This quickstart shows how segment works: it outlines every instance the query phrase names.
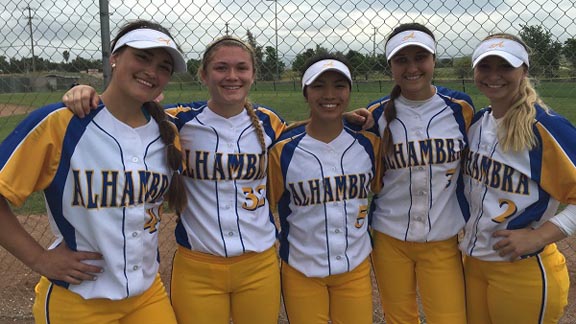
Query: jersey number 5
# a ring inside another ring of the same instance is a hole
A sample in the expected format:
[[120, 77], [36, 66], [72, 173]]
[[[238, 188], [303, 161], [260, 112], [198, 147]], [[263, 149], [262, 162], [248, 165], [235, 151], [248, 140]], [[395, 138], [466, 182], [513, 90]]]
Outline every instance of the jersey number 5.
[[357, 228], [361, 228], [364, 225], [366, 217], [367, 217], [368, 210], [368, 206], [366, 205], [361, 205], [359, 208], [359, 210], [355, 224], [356, 229]]
[[[150, 218], [149, 219], [144, 225], [144, 229], [150, 231], [148, 232], [153, 233], [157, 231], [159, 222], [160, 222], [160, 216], [155, 214], [153, 208], [151, 208], [146, 210], [146, 212]], [[160, 214], [160, 210], [163, 206], [160, 206], [159, 211]]]

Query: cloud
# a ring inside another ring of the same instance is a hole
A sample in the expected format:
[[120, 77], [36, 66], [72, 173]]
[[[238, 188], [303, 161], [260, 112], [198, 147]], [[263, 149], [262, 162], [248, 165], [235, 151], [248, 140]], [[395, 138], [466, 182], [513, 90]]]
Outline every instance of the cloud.
[[[571, 17], [576, 17], [576, 8], [573, 1], [552, 0], [490, 1], [466, 1], [448, 0], [414, 1], [393, 0], [387, 1], [313, 0], [209, 0], [205, 1], [189, 0], [110, 1], [110, 32], [115, 35], [119, 26], [127, 21], [142, 18], [155, 20], [169, 28], [184, 51], [187, 58], [199, 58], [205, 47], [211, 40], [228, 32], [243, 37], [250, 31], [260, 46], [276, 46], [276, 35], [280, 55], [287, 63], [303, 50], [319, 45], [328, 49], [345, 52], [351, 49], [364, 53], [383, 53], [386, 36], [400, 23], [417, 21], [424, 24], [434, 31], [438, 42], [439, 56], [452, 56], [469, 55], [477, 42], [491, 32], [502, 31], [516, 33], [521, 29], [521, 25], [540, 25], [549, 30], [561, 42], [576, 37], [576, 24]], [[30, 2], [35, 48], [35, 54], [56, 61], [62, 61], [62, 51], [70, 51], [72, 60], [77, 56], [96, 59], [101, 58], [100, 13], [97, 2], [90, 0], [80, 0], [72, 5], [71, 1], [50, 0], [41, 2]], [[0, 18], [7, 23], [0, 30], [0, 47], [7, 57], [29, 57], [31, 44], [26, 7], [29, 3], [23, 0], [19, 2], [9, 2], [0, 13]]]

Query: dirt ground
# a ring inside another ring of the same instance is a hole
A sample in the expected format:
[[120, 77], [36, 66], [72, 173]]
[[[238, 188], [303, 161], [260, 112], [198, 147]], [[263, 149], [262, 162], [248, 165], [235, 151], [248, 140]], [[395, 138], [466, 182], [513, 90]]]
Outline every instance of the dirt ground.
[[27, 113], [34, 109], [33, 107], [24, 106], [20, 105], [12, 104], [0, 103], [0, 117], [4, 117], [14, 115], [18, 115]]
[[[39, 277], [4, 250], [0, 248], [0, 297], [0, 324], [33, 324], [31, 310], [34, 299], [34, 287]], [[558, 323], [563, 324], [576, 323], [576, 236], [564, 240], [558, 244], [566, 257], [570, 271], [571, 287], [568, 306], [564, 318]], [[161, 230], [160, 239], [161, 265], [161, 274], [165, 284], [169, 288], [170, 276], [170, 266], [175, 247], [173, 232], [175, 222], [174, 217], [169, 215], [163, 219], [164, 226]], [[47, 225], [47, 217], [39, 214], [20, 218], [26, 229], [45, 246], [49, 244], [52, 235]], [[384, 323], [383, 317], [379, 303], [378, 293], [375, 289], [373, 293], [374, 313], [373, 317], [374, 323], [380, 324]], [[285, 314], [281, 313], [278, 323], [287, 324]]]

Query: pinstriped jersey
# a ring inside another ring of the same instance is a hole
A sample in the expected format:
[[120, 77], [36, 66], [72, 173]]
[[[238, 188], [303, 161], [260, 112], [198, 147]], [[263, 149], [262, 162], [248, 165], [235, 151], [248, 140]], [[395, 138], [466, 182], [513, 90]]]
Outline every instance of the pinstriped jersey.
[[373, 229], [403, 241], [424, 242], [445, 240], [457, 234], [463, 227], [468, 214], [468, 207], [463, 194], [463, 182], [460, 170], [460, 161], [467, 144], [466, 131], [472, 120], [474, 109], [470, 97], [463, 93], [436, 86], [436, 95], [425, 101], [411, 101], [401, 96], [395, 100], [397, 116], [388, 126], [384, 114], [384, 108], [390, 97], [385, 97], [374, 102], [368, 106], [376, 121], [375, 129], [381, 137], [385, 127], [389, 127], [393, 136], [393, 149], [383, 157], [384, 165], [383, 188], [374, 198], [371, 208], [371, 220]]
[[351, 271], [364, 261], [371, 251], [367, 217], [369, 192], [379, 190], [379, 179], [380, 143], [379, 136], [368, 132], [356, 132], [345, 128], [340, 135], [329, 143], [325, 143], [308, 136], [303, 125], [286, 132], [278, 143], [273, 146], [270, 152], [269, 173], [269, 195], [272, 206], [276, 204], [281, 224], [280, 241], [280, 257], [286, 262], [309, 277], [324, 277]]
[[[276, 239], [276, 229], [266, 196], [267, 152], [262, 150], [256, 131], [246, 110], [235, 116], [228, 118], [222, 117], [203, 104], [193, 103], [168, 107], [168, 112], [175, 115], [185, 157], [186, 170], [183, 174], [189, 198], [176, 229], [176, 237], [178, 244], [191, 250], [226, 257], [237, 256], [247, 252], [262, 252], [272, 247]], [[263, 129], [267, 148], [278, 138], [285, 126], [283, 120], [268, 108], [255, 106], [256, 114]]]
[[563, 117], [552, 112], [548, 113], [539, 106], [535, 105], [537, 113], [533, 128], [539, 144], [534, 148], [529, 150], [503, 152], [498, 139], [497, 130], [499, 121], [494, 118], [490, 109], [485, 109], [477, 113], [469, 131], [470, 151], [466, 156], [463, 170], [465, 182], [465, 194], [470, 203], [471, 214], [465, 228], [465, 235], [460, 244], [461, 250], [467, 254], [483, 260], [492, 261], [509, 261], [499, 256], [492, 246], [502, 238], [493, 238], [492, 234], [498, 230], [509, 229], [536, 228], [555, 215], [560, 202], [568, 204], [576, 204], [576, 147], [573, 142], [576, 137], [576, 128]]
[[103, 260], [87, 260], [82, 262], [93, 264], [104, 269], [96, 281], [84, 281], [76, 286], [58, 281], [54, 282], [86, 298], [104, 298], [117, 300], [140, 294], [150, 287], [159, 271], [158, 235], [163, 197], [168, 188], [172, 173], [166, 159], [166, 147], [160, 138], [158, 125], [153, 119], [141, 127], [133, 128], [119, 121], [102, 105], [83, 119], [76, 117], [60, 102], [39, 109], [30, 114], [5, 140], [0, 147], [0, 194], [16, 205], [21, 205], [32, 192], [40, 190], [44, 191], [50, 226], [56, 237], [50, 248], [54, 248], [64, 241], [71, 250], [99, 252], [103, 255]]

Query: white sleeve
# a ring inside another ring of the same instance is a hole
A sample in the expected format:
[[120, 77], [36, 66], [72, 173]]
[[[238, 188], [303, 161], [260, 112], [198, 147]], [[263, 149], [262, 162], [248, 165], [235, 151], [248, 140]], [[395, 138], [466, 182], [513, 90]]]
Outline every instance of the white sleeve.
[[576, 205], [568, 205], [563, 211], [552, 217], [549, 221], [556, 225], [565, 235], [570, 236], [576, 232]]

